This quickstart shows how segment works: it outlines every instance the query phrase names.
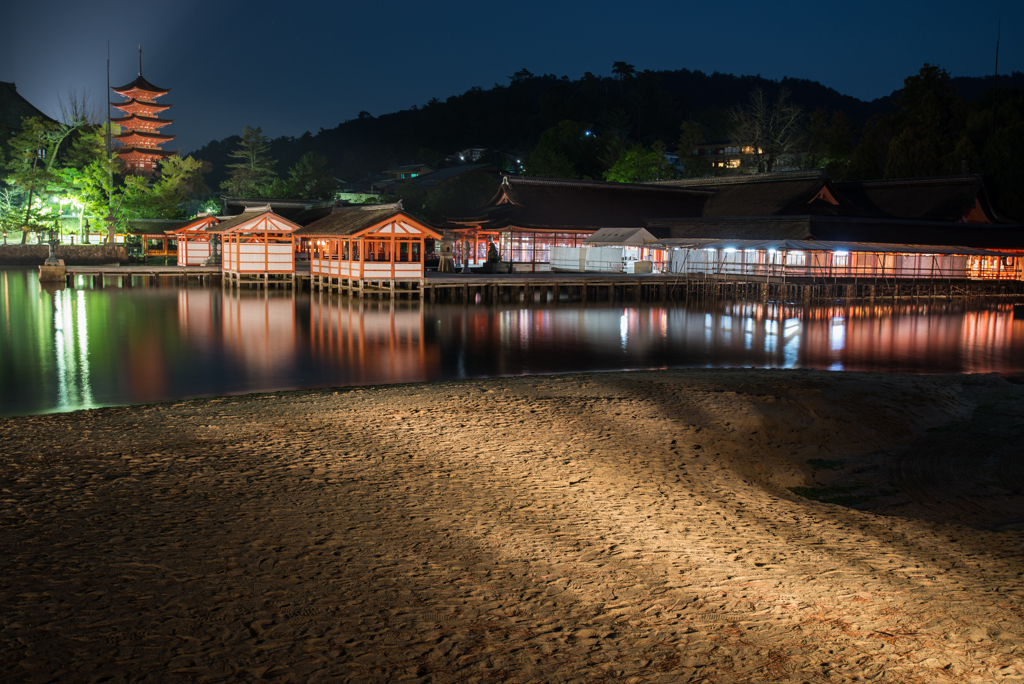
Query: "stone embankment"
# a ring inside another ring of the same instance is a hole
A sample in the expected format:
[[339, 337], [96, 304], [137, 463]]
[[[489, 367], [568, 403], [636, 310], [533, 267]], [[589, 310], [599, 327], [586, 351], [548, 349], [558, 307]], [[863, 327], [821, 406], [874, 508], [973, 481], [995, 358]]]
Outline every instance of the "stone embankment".
[[0, 420], [0, 680], [14, 682], [90, 681], [461, 682], [801, 683], [950, 684], [1024, 681], [1024, 551], [1021, 437], [1024, 432], [1024, 389], [994, 377], [882, 375], [801, 371], [688, 370], [497, 379], [251, 395]]
[[[125, 264], [129, 262], [127, 250], [123, 245], [110, 246], [100, 245], [61, 245], [56, 248], [57, 258], [64, 260], [65, 266], [75, 266]], [[30, 245], [8, 244], [0, 246], [0, 266], [41, 266], [50, 252], [47, 245]]]

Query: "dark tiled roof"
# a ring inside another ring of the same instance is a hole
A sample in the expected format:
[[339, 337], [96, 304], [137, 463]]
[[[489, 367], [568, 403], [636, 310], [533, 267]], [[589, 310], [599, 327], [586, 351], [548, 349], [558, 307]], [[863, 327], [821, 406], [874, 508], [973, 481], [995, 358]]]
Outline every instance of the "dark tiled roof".
[[273, 213], [262, 207], [255, 211], [244, 212], [234, 216], [220, 218], [219, 223], [208, 228], [206, 232], [216, 232], [220, 233], [267, 213]]
[[147, 131], [126, 130], [122, 133], [112, 137], [116, 140], [119, 140], [123, 138], [128, 138], [132, 136], [137, 136], [148, 139], [163, 141], [167, 141], [177, 137], [173, 135], [167, 135], [148, 132]]
[[644, 218], [652, 216], [699, 216], [711, 194], [709, 190], [684, 188], [647, 184], [627, 184], [592, 181], [529, 178], [506, 176], [499, 191], [487, 205], [467, 216], [453, 217], [452, 221], [462, 224], [483, 222], [488, 229], [512, 225], [525, 228], [591, 231], [604, 227], [644, 227]]
[[44, 121], [54, 121], [29, 102], [17, 92], [15, 84], [0, 81], [0, 124], [12, 129], [21, 130], [22, 120], [29, 117], [39, 117]]
[[375, 225], [399, 215], [428, 228], [430, 227], [405, 213], [400, 202], [394, 204], [380, 205], [352, 208], [335, 208], [330, 215], [312, 223], [294, 233], [298, 236], [347, 236], [354, 235]]
[[109, 104], [115, 108], [124, 110], [127, 107], [134, 103], [144, 107], [156, 109], [163, 111], [173, 106], [174, 105], [168, 103], [146, 102], [132, 98], [125, 101], [119, 102], [110, 102]]
[[122, 146], [113, 150], [114, 153], [120, 155], [127, 155], [133, 152], [153, 156], [168, 157], [176, 155], [176, 152], [164, 150], [157, 148], [129, 146]]
[[129, 219], [128, 224], [128, 233], [138, 235], [162, 235], [167, 231], [171, 231], [189, 225], [192, 221], [188, 220], [168, 219]]
[[922, 221], [879, 218], [823, 216], [782, 216], [661, 219], [649, 221], [647, 230], [659, 239], [749, 239], [768, 240], [789, 239], [945, 246], [961, 246], [984, 249], [1024, 249], [1024, 226], [1014, 225], [962, 224], [934, 221]]
[[961, 176], [860, 181], [835, 183], [834, 187], [849, 200], [880, 215], [896, 218], [941, 221], [958, 221], [979, 204], [991, 222], [1004, 222], [994, 211], [989, 203], [981, 176], [967, 175]]
[[501, 171], [496, 165], [489, 164], [480, 164], [448, 167], [431, 173], [421, 175], [407, 181], [422, 186], [430, 186], [440, 181], [446, 180], [463, 174], [475, 171], [497, 175]]
[[134, 114], [130, 114], [128, 117], [111, 118], [110, 121], [116, 124], [120, 124], [132, 121], [140, 121], [153, 123], [157, 123], [163, 125], [167, 125], [173, 122], [173, 119], [162, 119], [158, 117], [150, 117]]
[[435, 167], [425, 164], [414, 164], [410, 165], [406, 165], [393, 167], [385, 170], [383, 173], [398, 173], [406, 171], [414, 171], [426, 168], [432, 169]]
[[113, 91], [120, 93], [136, 89], [147, 92], [166, 94], [170, 90], [155, 86], [149, 82], [140, 74], [134, 81], [124, 86], [112, 88]]
[[326, 204], [323, 206], [317, 206], [303, 210], [289, 219], [294, 223], [304, 227], [331, 214], [334, 208], [332, 205]]
[[[846, 199], [834, 189], [824, 170], [813, 170], [666, 181], [658, 184], [676, 187], [693, 187], [713, 190], [714, 194], [704, 208], [703, 217], [746, 216], [800, 215], [809, 214], [867, 216], [879, 216]], [[838, 205], [822, 199], [814, 199], [823, 191], [838, 201]]]
[[648, 221], [647, 230], [658, 239], [792, 239], [813, 239], [808, 216], [767, 216], [754, 218], [703, 218], [660, 219]]
[[296, 198], [264, 198], [260, 197], [252, 198], [229, 196], [220, 196], [226, 205], [226, 214], [242, 213], [246, 207], [270, 206], [272, 211], [282, 217], [294, 222], [296, 218], [309, 210], [321, 207], [329, 207], [334, 203], [329, 200], [306, 199]]

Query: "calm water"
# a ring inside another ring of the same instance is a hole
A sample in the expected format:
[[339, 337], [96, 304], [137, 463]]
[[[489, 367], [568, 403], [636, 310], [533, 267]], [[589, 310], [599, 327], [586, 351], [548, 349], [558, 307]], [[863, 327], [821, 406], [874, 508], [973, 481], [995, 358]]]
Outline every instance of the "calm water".
[[0, 416], [202, 396], [324, 386], [390, 383], [503, 375], [642, 368], [743, 366], [908, 372], [1024, 372], [1024, 320], [1014, 320], [1008, 304], [976, 308], [943, 305], [812, 308], [725, 304], [707, 309], [670, 305], [534, 305], [528, 308], [398, 303], [352, 300], [334, 295], [223, 291], [218, 288], [118, 287], [111, 280], [106, 289], [42, 289], [34, 269], [0, 269]]

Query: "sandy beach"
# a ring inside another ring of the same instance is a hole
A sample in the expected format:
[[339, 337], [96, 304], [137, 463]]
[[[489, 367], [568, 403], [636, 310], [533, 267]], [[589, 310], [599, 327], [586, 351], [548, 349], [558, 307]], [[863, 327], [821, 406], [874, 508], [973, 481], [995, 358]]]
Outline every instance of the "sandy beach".
[[682, 370], [514, 378], [250, 395], [0, 420], [0, 606], [0, 680], [12, 682], [597, 682], [1024, 682], [1024, 387], [993, 376], [919, 376], [760, 370]]

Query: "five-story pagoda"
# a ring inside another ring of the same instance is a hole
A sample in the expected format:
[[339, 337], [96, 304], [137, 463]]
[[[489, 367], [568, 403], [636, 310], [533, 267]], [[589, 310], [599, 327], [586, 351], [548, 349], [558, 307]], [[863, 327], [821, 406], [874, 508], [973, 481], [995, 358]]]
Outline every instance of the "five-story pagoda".
[[173, 155], [174, 153], [160, 149], [160, 145], [173, 139], [174, 135], [164, 135], [157, 132], [160, 128], [174, 122], [158, 118], [159, 113], [170, 108], [171, 104], [157, 104], [154, 100], [168, 93], [169, 89], [160, 88], [148, 82], [142, 75], [142, 53], [139, 47], [139, 70], [138, 77], [126, 86], [111, 88], [115, 92], [129, 99], [125, 102], [118, 103], [110, 102], [114, 107], [125, 112], [128, 116], [111, 119], [112, 123], [118, 124], [123, 131], [113, 138], [123, 144], [117, 151], [118, 156], [125, 162], [127, 173], [150, 173], [156, 170], [156, 165], [159, 160]]

